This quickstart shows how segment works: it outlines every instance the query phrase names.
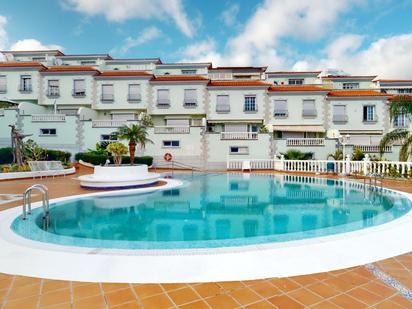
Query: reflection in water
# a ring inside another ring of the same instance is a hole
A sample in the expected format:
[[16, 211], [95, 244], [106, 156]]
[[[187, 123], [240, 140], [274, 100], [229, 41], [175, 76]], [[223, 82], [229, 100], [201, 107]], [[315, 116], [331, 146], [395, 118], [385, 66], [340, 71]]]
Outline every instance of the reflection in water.
[[[362, 190], [358, 185], [327, 179], [290, 176], [279, 177], [275, 176], [251, 175], [247, 178], [233, 174], [195, 175], [188, 186], [149, 194], [96, 197], [69, 201], [58, 207], [51, 207], [49, 232], [60, 235], [92, 239], [140, 241], [193, 241], [250, 238], [258, 236], [269, 236], [282, 237], [295, 233], [318, 230], [336, 226], [344, 227], [354, 223], [354, 229], [366, 227], [388, 221], [401, 215], [410, 209], [410, 202], [396, 195]], [[185, 178], [189, 174], [175, 175], [176, 178]], [[41, 217], [36, 223], [41, 227]], [[396, 200], [397, 208], [391, 209]]]

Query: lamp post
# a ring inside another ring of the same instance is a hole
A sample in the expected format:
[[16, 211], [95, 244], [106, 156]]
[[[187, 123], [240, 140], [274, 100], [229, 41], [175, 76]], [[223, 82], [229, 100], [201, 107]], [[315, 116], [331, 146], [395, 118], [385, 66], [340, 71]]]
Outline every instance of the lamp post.
[[348, 134], [344, 135], [340, 135], [338, 139], [340, 143], [342, 146], [343, 162], [342, 171], [341, 175], [343, 176], [347, 175], [346, 170], [346, 145], [348, 144], [350, 137], [350, 135]]

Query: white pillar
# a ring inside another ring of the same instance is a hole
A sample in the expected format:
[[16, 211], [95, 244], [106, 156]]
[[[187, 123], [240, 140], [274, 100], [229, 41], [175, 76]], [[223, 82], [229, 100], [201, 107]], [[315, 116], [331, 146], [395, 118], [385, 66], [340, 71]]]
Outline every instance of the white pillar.
[[365, 154], [365, 156], [363, 160], [363, 172], [364, 176], [368, 175], [369, 172], [370, 158], [368, 154]]

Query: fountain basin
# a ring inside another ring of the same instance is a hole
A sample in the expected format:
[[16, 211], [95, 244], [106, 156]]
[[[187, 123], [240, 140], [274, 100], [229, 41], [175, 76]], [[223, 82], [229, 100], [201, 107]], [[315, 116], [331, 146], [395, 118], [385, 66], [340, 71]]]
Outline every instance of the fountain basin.
[[147, 186], [156, 183], [160, 178], [160, 174], [148, 172], [148, 165], [136, 165], [134, 166], [95, 166], [93, 174], [84, 175], [78, 177], [81, 187], [97, 189], [110, 189], [133, 188]]

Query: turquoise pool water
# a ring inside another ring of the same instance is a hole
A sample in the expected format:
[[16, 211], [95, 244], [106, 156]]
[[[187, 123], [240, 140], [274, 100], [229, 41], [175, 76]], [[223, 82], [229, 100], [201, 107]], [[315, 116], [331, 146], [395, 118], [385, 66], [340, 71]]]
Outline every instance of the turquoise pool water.
[[363, 189], [361, 185], [343, 181], [299, 176], [283, 175], [201, 174], [175, 173], [173, 177], [184, 180], [185, 184], [179, 188], [146, 194], [120, 194], [113, 196], [99, 196], [74, 199], [50, 205], [49, 227], [47, 231], [43, 229], [42, 213], [40, 208], [35, 209], [29, 219], [24, 221], [19, 217], [14, 220], [11, 228], [21, 236], [38, 241], [64, 245], [100, 248], [139, 249], [202, 248], [248, 245], [295, 240], [347, 232], [385, 223], [400, 217], [411, 209], [411, 202], [399, 194], [384, 190]]

